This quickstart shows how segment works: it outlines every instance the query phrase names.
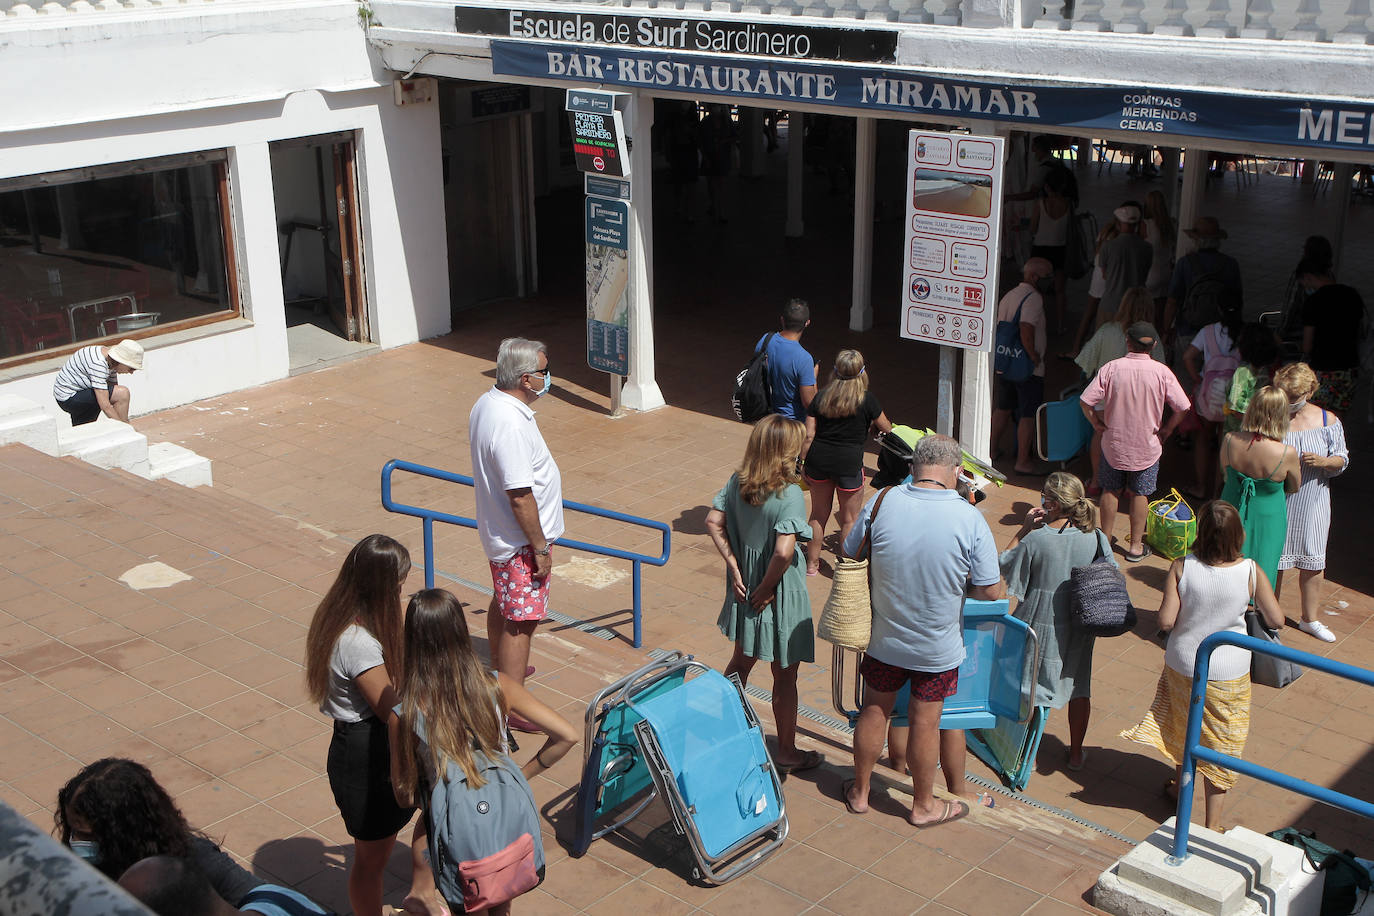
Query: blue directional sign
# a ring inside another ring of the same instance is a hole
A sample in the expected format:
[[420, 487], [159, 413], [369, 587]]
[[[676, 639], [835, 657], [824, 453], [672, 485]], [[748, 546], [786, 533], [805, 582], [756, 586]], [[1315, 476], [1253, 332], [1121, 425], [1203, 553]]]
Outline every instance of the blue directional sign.
[[623, 250], [628, 250], [629, 205], [623, 201], [592, 197], [586, 200], [586, 240], [588, 244], [603, 245]]

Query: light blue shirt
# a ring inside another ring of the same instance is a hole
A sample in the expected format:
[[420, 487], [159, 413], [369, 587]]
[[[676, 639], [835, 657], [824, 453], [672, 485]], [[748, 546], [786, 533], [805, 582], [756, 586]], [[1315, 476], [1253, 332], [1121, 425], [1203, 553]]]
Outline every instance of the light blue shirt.
[[[868, 654], [879, 661], [903, 669], [933, 673], [955, 669], [963, 662], [962, 607], [969, 586], [988, 586], [1000, 582], [998, 555], [988, 524], [980, 512], [952, 490], [918, 488], [909, 483], [893, 488], [883, 503], [871, 533], [871, 598], [874, 617]], [[867, 532], [876, 496], [869, 500], [844, 543], [845, 554], [854, 555]]]

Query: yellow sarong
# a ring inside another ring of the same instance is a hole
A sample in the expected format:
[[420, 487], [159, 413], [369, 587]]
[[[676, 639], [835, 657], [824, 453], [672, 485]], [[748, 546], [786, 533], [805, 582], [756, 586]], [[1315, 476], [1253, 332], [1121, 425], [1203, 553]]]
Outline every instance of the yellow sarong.
[[[1182, 761], [1192, 683], [1192, 679], [1165, 666], [1160, 676], [1152, 705], [1140, 723], [1120, 733], [1121, 737], [1156, 748], [1176, 766]], [[1251, 685], [1249, 674], [1230, 680], [1208, 682], [1204, 702], [1201, 736], [1201, 746], [1236, 757], [1242, 757], [1250, 723]], [[1220, 790], [1230, 790], [1237, 781], [1238, 773], [1207, 762], [1197, 761], [1197, 773]]]

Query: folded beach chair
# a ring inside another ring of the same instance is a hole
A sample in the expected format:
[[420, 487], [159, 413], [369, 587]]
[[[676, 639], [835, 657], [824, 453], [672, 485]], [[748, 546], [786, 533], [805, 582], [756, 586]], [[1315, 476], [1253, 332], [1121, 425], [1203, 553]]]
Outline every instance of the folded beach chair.
[[789, 829], [780, 779], [765, 746], [760, 726], [738, 682], [676, 651], [605, 688], [591, 701], [586, 718], [585, 766], [577, 802], [574, 856], [583, 854], [593, 840], [623, 826], [638, 815], [656, 795], [662, 797], [677, 832], [685, 837], [697, 863], [692, 876], [712, 885], [725, 883], [757, 866], [783, 843]]

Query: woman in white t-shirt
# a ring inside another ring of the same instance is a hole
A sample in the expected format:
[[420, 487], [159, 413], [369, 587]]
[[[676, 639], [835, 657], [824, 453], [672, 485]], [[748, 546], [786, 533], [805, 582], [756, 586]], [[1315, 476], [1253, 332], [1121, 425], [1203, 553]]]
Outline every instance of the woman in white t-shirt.
[[[1143, 721], [1120, 736], [1156, 748], [1181, 769], [1197, 650], [1203, 639], [1222, 630], [1246, 635], [1245, 611], [1252, 599], [1269, 628], [1283, 627], [1285, 619], [1266, 574], [1251, 560], [1243, 556], [1245, 533], [1238, 510], [1223, 500], [1206, 503], [1198, 512], [1198, 532], [1190, 554], [1172, 564], [1167, 577], [1158, 619], [1162, 631], [1169, 634], [1165, 657], [1154, 700]], [[1251, 699], [1251, 651], [1227, 644], [1211, 652], [1201, 732], [1201, 746], [1241, 758], [1248, 735]], [[1206, 828], [1219, 830], [1225, 793], [1238, 781], [1236, 772], [1208, 762], [1197, 762], [1197, 774], [1203, 778]], [[1177, 778], [1165, 785], [1165, 793], [1177, 799]]]
[[[355, 854], [347, 883], [352, 912], [360, 916], [381, 916], [384, 870], [394, 848], [397, 833], [410, 820], [414, 809], [398, 806], [392, 793], [387, 724], [397, 700], [387, 665], [400, 666], [402, 646], [401, 592], [411, 565], [407, 548], [388, 536], [373, 533], [359, 542], [349, 553], [337, 577], [315, 612], [307, 637], [305, 667], [308, 694], [335, 722], [327, 763], [330, 786], [349, 835], [354, 838]], [[434, 896], [433, 875], [420, 857], [413, 855], [413, 886], [403, 905], [407, 912], [444, 913]]]

